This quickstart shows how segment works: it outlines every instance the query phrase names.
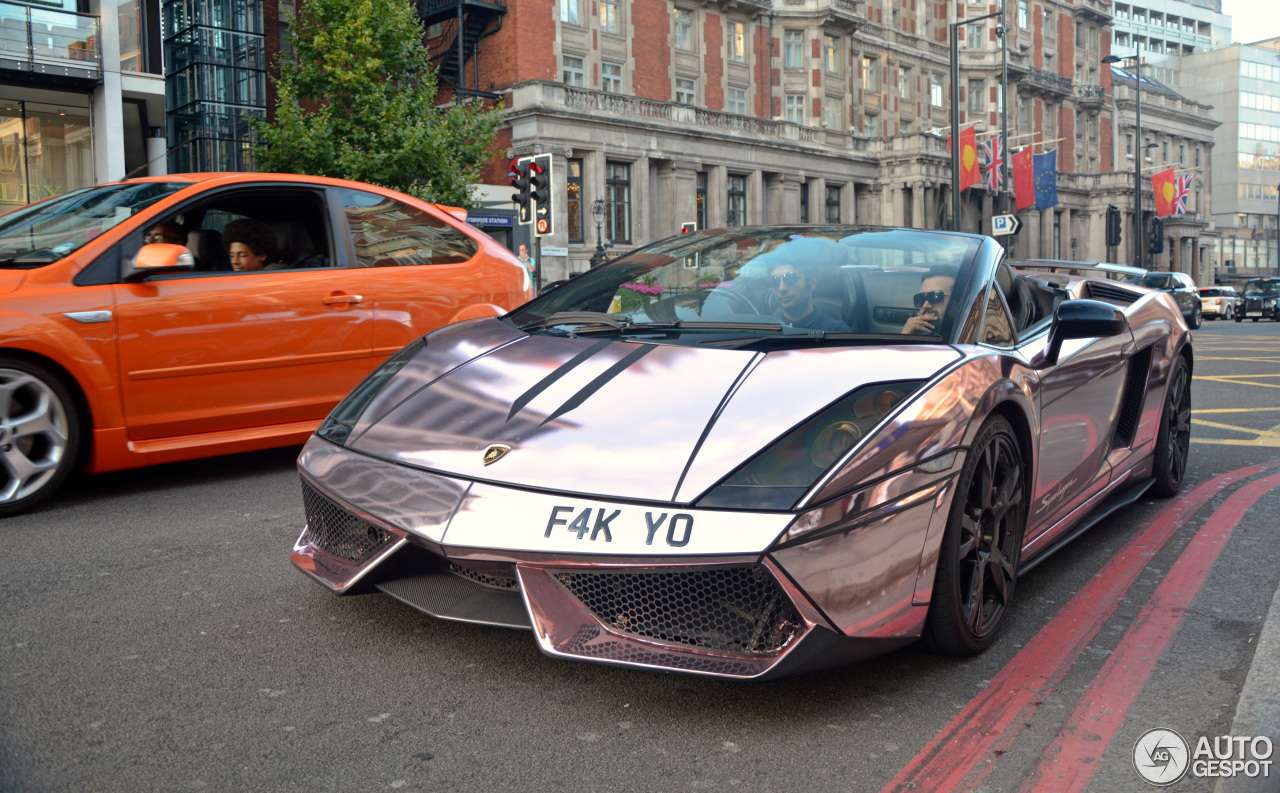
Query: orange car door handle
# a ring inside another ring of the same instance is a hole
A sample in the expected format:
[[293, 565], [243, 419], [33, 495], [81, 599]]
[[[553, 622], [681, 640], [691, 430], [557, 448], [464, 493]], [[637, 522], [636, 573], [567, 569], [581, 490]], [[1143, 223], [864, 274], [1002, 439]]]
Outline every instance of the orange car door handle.
[[352, 304], [362, 302], [363, 298], [361, 295], [333, 295], [323, 298], [322, 302], [327, 305], [342, 304]]

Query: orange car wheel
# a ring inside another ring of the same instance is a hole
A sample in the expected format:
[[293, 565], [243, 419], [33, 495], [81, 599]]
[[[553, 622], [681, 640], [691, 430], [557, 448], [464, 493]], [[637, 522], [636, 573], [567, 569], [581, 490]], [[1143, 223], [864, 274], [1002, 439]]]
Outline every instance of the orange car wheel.
[[63, 382], [47, 368], [34, 361], [0, 355], [0, 517], [14, 514], [27, 509], [46, 498], [60, 487], [74, 467], [80, 449], [80, 422], [75, 403]]

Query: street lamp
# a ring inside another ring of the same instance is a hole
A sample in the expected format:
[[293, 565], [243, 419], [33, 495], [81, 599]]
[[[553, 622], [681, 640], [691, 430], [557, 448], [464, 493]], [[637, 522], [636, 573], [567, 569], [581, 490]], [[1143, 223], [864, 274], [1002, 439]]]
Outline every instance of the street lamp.
[[597, 228], [597, 242], [596, 249], [590, 260], [590, 268], [594, 269], [604, 263], [605, 253], [601, 238], [601, 232], [604, 221], [605, 213], [605, 203], [603, 199], [596, 198], [592, 204], [591, 213]]
[[[1139, 55], [1134, 55], [1135, 67], [1134, 71], [1136, 112], [1135, 137], [1134, 192], [1135, 198], [1134, 233], [1135, 266], [1145, 270], [1143, 260], [1145, 240], [1145, 227], [1141, 206], [1142, 191], [1141, 172], [1141, 164], [1146, 154], [1147, 147], [1143, 143], [1141, 121], [1141, 92], [1140, 88], [1141, 72], [1141, 63]], [[1122, 62], [1125, 58], [1112, 54], [1102, 59], [1102, 63], [1109, 65]]]
[[[951, 95], [951, 164], [952, 168], [951, 179], [952, 211], [951, 230], [959, 231], [960, 188], [959, 183], [960, 164], [959, 119], [960, 106], [959, 91], [959, 31], [962, 26], [979, 22], [994, 18], [999, 18], [1002, 29], [1005, 21], [1003, 9], [986, 15], [957, 21], [949, 25], [950, 41]], [[1007, 67], [1002, 88], [1002, 102], [1007, 102]], [[1006, 134], [1004, 142], [1007, 151], [1007, 120], [1004, 125]], [[1002, 33], [1002, 46], [1007, 46]]]

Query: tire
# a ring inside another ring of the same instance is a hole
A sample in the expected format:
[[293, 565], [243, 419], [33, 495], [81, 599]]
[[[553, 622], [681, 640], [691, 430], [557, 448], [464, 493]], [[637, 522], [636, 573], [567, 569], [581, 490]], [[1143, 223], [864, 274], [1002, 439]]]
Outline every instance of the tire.
[[1154, 495], [1167, 498], [1177, 494], [1180, 490], [1184, 479], [1189, 448], [1191, 401], [1190, 387], [1191, 383], [1190, 369], [1183, 355], [1177, 355], [1169, 375], [1156, 443], [1153, 470], [1154, 484], [1151, 489]]
[[0, 518], [26, 510], [48, 497], [62, 485], [75, 467], [80, 447], [80, 418], [70, 392], [58, 376], [41, 364], [0, 355]]
[[1203, 323], [1203, 317], [1201, 307], [1195, 306], [1191, 319], [1188, 324], [1191, 329], [1199, 329]]
[[1252, 317], [1251, 320], [1255, 323], [1259, 321], [1259, 318], [1257, 317]]
[[931, 602], [922, 638], [929, 649], [953, 656], [969, 656], [983, 651], [994, 641], [1012, 600], [1027, 515], [1026, 468], [1014, 429], [1006, 419], [997, 415], [988, 419], [978, 434], [961, 471], [942, 542]]

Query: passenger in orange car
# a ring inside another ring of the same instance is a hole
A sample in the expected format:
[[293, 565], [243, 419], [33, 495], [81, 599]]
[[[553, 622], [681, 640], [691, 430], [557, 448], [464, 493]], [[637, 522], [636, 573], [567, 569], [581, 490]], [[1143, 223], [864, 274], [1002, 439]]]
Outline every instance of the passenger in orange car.
[[177, 223], [172, 221], [166, 221], [147, 230], [145, 237], [145, 244], [158, 243], [186, 245], [187, 241], [187, 235]]
[[276, 261], [278, 257], [275, 236], [266, 225], [258, 221], [246, 218], [230, 222], [223, 233], [223, 240], [230, 258], [232, 268], [237, 272], [282, 269], [287, 266], [284, 262]]

